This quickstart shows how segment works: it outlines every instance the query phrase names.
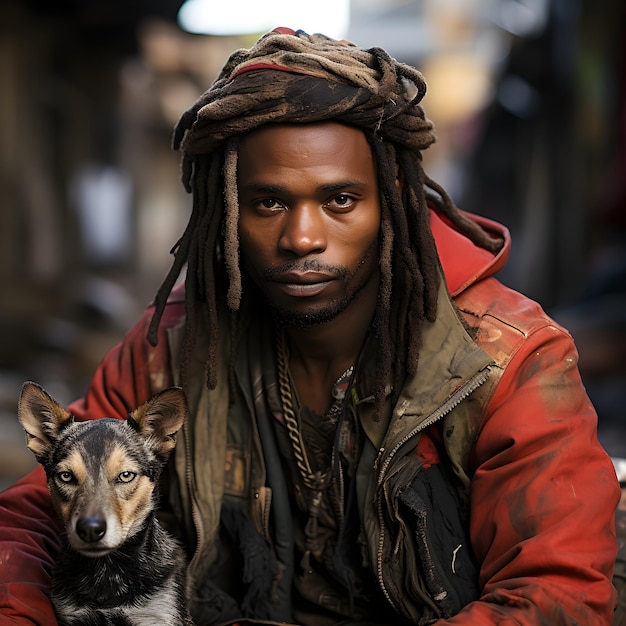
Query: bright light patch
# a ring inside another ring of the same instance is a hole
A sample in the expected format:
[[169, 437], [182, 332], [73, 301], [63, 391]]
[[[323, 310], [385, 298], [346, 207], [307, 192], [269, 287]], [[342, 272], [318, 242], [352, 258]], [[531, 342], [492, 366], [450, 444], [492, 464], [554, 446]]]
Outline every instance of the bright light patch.
[[196, 34], [219, 35], [234, 35], [263, 33], [279, 26], [285, 26], [296, 30], [301, 29], [309, 33], [322, 33], [334, 38], [345, 38], [349, 21], [349, 0], [317, 0], [313, 3], [290, 0], [234, 0], [230, 1], [210, 0], [186, 0], [179, 10], [178, 17], [179, 24], [185, 31]]

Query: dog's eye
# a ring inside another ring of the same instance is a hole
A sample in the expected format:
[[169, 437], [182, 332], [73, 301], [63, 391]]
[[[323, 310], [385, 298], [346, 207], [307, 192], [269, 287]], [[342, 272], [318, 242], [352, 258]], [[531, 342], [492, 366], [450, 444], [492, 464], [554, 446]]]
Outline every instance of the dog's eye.
[[123, 472], [119, 474], [118, 479], [119, 482], [126, 483], [133, 481], [136, 476], [136, 473], [129, 471], [123, 471]]
[[68, 484], [74, 482], [74, 475], [69, 471], [61, 471], [57, 473], [57, 477], [60, 482]]

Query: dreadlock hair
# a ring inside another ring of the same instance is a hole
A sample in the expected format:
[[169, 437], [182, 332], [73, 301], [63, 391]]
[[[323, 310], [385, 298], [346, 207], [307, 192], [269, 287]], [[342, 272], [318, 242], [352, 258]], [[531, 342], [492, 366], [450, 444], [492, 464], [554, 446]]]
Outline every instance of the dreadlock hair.
[[[446, 192], [423, 173], [421, 153], [435, 141], [432, 124], [426, 117], [420, 103], [427, 89], [423, 77], [416, 69], [399, 62], [379, 47], [364, 50], [348, 42], [279, 28], [261, 37], [252, 48], [238, 50], [231, 55], [215, 82], [181, 118], [174, 131], [173, 147], [181, 150], [182, 183], [193, 196], [192, 214], [185, 231], [174, 249], [175, 260], [155, 299], [155, 310], [147, 338], [155, 346], [158, 326], [170, 291], [186, 263], [186, 326], [182, 349], [181, 374], [183, 385], [196, 331], [198, 302], [205, 303], [209, 326], [209, 342], [207, 360], [207, 384], [211, 389], [217, 385], [215, 363], [218, 329], [218, 298], [224, 296], [223, 275], [227, 281], [226, 303], [231, 311], [239, 310], [243, 295], [239, 262], [237, 176], [238, 137], [265, 124], [334, 121], [363, 129], [377, 165], [381, 209], [380, 256], [380, 285], [374, 325], [379, 373], [374, 394], [378, 410], [383, 406], [388, 384], [399, 390], [403, 376], [416, 373], [424, 320], [434, 321], [441, 276], [439, 261], [429, 223], [429, 205], [480, 247], [496, 252], [502, 245], [460, 212]], [[396, 186], [396, 177], [402, 182], [400, 194]]]

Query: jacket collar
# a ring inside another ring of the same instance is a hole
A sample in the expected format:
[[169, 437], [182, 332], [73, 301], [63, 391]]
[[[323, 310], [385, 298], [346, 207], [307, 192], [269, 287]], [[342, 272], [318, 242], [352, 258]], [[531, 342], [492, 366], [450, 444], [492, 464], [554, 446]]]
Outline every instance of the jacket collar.
[[465, 213], [465, 215], [478, 224], [491, 235], [503, 239], [503, 246], [496, 255], [475, 245], [465, 236], [456, 230], [446, 221], [445, 217], [431, 210], [430, 215], [430, 224], [450, 294], [456, 296], [470, 285], [484, 277], [493, 275], [503, 267], [508, 257], [510, 249], [510, 234], [507, 228], [496, 222], [473, 214]]
[[371, 419], [369, 407], [362, 407], [363, 426], [368, 436], [384, 457], [394, 453], [403, 441], [440, 419], [455, 406], [455, 402], [472, 393], [475, 388], [487, 380], [492, 360], [475, 342], [465, 329], [443, 283], [439, 292], [437, 317], [434, 322], [424, 322], [422, 341], [417, 372], [412, 378], [406, 380], [388, 420], [376, 422]]
[[377, 421], [372, 420], [372, 405], [366, 402], [360, 403], [359, 410], [364, 428], [369, 438], [377, 448], [384, 448], [387, 454], [408, 434], [427, 425], [456, 393], [480, 378], [492, 362], [491, 358], [481, 350], [467, 332], [451, 299], [476, 282], [499, 271], [505, 265], [510, 249], [510, 235], [507, 228], [494, 221], [468, 213], [466, 215], [493, 236], [502, 239], [503, 244], [497, 255], [479, 247], [457, 230], [441, 215], [431, 208], [430, 223], [445, 278], [440, 287], [436, 320], [432, 323], [425, 322], [422, 331], [422, 342], [417, 374], [411, 379], [406, 381], [395, 407], [387, 407], [385, 415]]

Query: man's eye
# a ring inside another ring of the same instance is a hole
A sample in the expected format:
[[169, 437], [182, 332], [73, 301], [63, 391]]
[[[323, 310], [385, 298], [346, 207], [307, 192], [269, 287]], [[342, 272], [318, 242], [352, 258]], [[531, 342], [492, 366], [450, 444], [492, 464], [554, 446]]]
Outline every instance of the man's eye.
[[265, 198], [254, 201], [254, 208], [257, 213], [261, 215], [270, 216], [282, 211], [285, 207], [284, 203], [283, 203], [276, 199], [272, 198]]
[[281, 205], [274, 199], [264, 199], [259, 203], [262, 209], [275, 209], [280, 207]]
[[326, 205], [329, 209], [337, 209], [344, 210], [352, 207], [355, 203], [355, 198], [350, 195], [346, 194], [339, 194], [331, 199]]

